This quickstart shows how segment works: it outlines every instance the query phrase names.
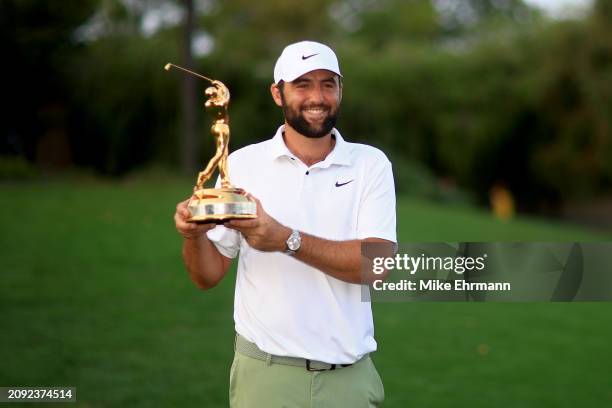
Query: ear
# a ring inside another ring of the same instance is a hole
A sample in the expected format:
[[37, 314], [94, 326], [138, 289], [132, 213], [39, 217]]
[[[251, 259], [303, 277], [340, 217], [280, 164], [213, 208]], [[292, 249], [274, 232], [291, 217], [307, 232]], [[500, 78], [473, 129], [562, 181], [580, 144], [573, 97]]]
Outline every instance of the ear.
[[339, 91], [338, 98], [338, 103], [340, 103], [342, 99], [343, 91], [343, 82], [340, 77], [336, 76], [336, 80], [338, 81], [338, 87]]
[[281, 91], [277, 85], [276, 83], [272, 83], [270, 89], [272, 97], [276, 105], [280, 107], [282, 106]]

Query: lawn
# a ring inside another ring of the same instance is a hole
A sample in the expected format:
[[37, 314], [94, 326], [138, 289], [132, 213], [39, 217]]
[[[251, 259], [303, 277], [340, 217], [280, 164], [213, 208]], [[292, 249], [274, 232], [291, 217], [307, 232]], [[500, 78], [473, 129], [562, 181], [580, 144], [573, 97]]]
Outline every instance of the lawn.
[[[193, 286], [183, 268], [180, 256], [181, 239], [174, 229], [172, 217], [176, 203], [190, 191], [190, 181], [164, 180], [155, 183], [149, 180], [117, 183], [90, 180], [0, 185], [0, 271], [0, 386], [77, 386], [77, 407], [227, 406], [227, 382], [233, 347], [233, 323], [232, 319], [234, 272], [216, 288], [204, 293]], [[386, 407], [599, 407], [612, 405], [609, 346], [612, 341], [612, 303], [381, 303], [374, 306], [379, 351], [373, 355], [386, 387]], [[554, 241], [610, 239], [586, 230], [536, 219], [521, 219], [499, 222], [486, 213], [471, 209], [446, 207], [403, 198], [398, 201], [398, 228], [400, 241], [452, 241], [505, 240]]]

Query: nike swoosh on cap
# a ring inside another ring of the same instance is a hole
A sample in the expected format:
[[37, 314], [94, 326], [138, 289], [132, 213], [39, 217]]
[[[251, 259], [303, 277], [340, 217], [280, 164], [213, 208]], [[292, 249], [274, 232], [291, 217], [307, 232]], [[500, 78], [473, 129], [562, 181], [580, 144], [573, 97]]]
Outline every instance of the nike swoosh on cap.
[[335, 184], [336, 187], [340, 187], [350, 183], [354, 181], [354, 179], [347, 182], [341, 183], [339, 183], [338, 180]]
[[318, 55], [318, 53], [314, 53], [316, 54], [312, 54], [307, 56], [302, 55], [302, 60], [305, 60], [317, 55]]

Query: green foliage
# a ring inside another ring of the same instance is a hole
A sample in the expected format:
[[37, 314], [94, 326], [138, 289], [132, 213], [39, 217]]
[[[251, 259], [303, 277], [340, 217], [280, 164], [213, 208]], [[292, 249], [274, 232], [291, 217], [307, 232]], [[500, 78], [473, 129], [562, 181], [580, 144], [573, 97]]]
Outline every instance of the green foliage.
[[[548, 21], [519, 0], [462, 0], [408, 1], [320, 0], [305, 2], [235, 0], [230, 2], [212, 2], [199, 16], [198, 24], [215, 43], [211, 54], [197, 58], [195, 70], [223, 81], [231, 89], [232, 149], [270, 137], [282, 120], [281, 113], [271, 100], [269, 91], [275, 59], [286, 44], [303, 38], [326, 42], [338, 51], [344, 76], [344, 97], [339, 127], [349, 139], [377, 145], [394, 157], [398, 190], [437, 197], [438, 178], [485, 201], [492, 185], [501, 182], [508, 186], [522, 210], [556, 212], [566, 200], [605, 194], [612, 188], [612, 13], [606, 0], [596, 1], [592, 15], [577, 21]], [[38, 162], [37, 151], [49, 129], [63, 128], [68, 137], [74, 162], [110, 174], [121, 174], [154, 160], [176, 165], [180, 130], [179, 74], [160, 70], [167, 61], [180, 62], [181, 26], [165, 28], [147, 38], [138, 27], [147, 10], [178, 2], [160, 0], [127, 2], [115, 0], [90, 1], [74, 6], [51, 7], [51, 2], [2, 2], [2, 44], [17, 61], [7, 86], [14, 101], [8, 112], [11, 119], [1, 125], [4, 133], [0, 153], [18, 153]], [[94, 41], [75, 43], [74, 32], [93, 16], [104, 16], [107, 31]], [[211, 156], [214, 147], [208, 131], [209, 119], [202, 109], [198, 118], [203, 147], [202, 162]], [[66, 112], [51, 121], [45, 111]], [[24, 92], [26, 82], [39, 92]], [[208, 85], [198, 81], [199, 93]], [[418, 163], [429, 169], [421, 172]]]
[[70, 93], [75, 110], [72, 115], [74, 130], [72, 143], [82, 164], [92, 164], [100, 171], [111, 174], [121, 174], [155, 157], [165, 162], [177, 162], [173, 154], [179, 129], [177, 118], [179, 114], [177, 98], [180, 77], [171, 75], [162, 68], [166, 63], [177, 59], [173, 35], [160, 36], [154, 43], [140, 36], [117, 35], [104, 38], [87, 47], [65, 70], [65, 74], [71, 78], [74, 85]]
[[216, 45], [212, 58], [220, 63], [230, 65], [238, 65], [250, 61], [251, 65], [245, 68], [252, 71], [256, 64], [278, 56], [278, 50], [289, 43], [305, 39], [320, 40], [329, 39], [335, 30], [333, 23], [326, 11], [333, 2], [329, 0], [313, 0], [305, 2], [290, 2], [283, 0], [270, 0], [259, 2], [255, 5], [250, 0], [236, 0], [229, 2], [217, 2], [215, 7], [209, 15], [202, 16], [202, 26], [214, 36]]
[[22, 180], [33, 179], [39, 175], [37, 169], [29, 162], [22, 157], [16, 156], [0, 156], [0, 180]]
[[[32, 160], [36, 158], [37, 143], [49, 129], [57, 127], [58, 123], [48, 121], [44, 112], [55, 109], [66, 110], [67, 102], [65, 98], [66, 90], [70, 88], [70, 84], [60, 73], [61, 67], [68, 62], [76, 50], [72, 38], [73, 31], [94, 11], [96, 1], [63, 2], [36, 0], [3, 0], [0, 4], [0, 48], [3, 54], [3, 73], [0, 80], [6, 102], [3, 107], [3, 119], [0, 123], [0, 154], [19, 154]], [[58, 126], [66, 126], [62, 122]]]
[[[555, 212], [567, 199], [604, 193], [612, 187], [610, 168], [612, 161], [610, 122], [612, 117], [611, 106], [609, 61], [612, 56], [609, 25], [598, 23], [600, 17], [596, 14], [591, 19], [575, 22], [543, 23], [536, 19], [507, 22], [497, 30], [484, 23], [451, 42], [443, 41], [433, 46], [413, 41], [400, 31], [391, 30], [385, 45], [372, 52], [361, 44], [344, 47], [345, 88], [344, 116], [350, 120], [341, 124], [348, 134], [360, 134], [367, 143], [381, 144], [408, 157], [424, 162], [440, 176], [453, 179], [485, 200], [492, 185], [499, 181], [508, 185], [522, 209]], [[395, 8], [386, 11], [393, 22]]]
[[390, 1], [372, 2], [362, 9], [355, 18], [355, 38], [367, 47], [369, 51], [374, 53], [394, 44], [398, 40], [408, 41], [412, 43], [431, 42], [440, 34], [440, 29], [437, 12], [433, 4], [429, 1], [399, 0], [388, 0]]
[[430, 170], [421, 163], [417, 161], [408, 159], [402, 155], [395, 155], [392, 150], [388, 156], [393, 165], [394, 180], [398, 194], [432, 201], [460, 206], [473, 204], [473, 197], [468, 193], [457, 186], [452, 180], [446, 179], [440, 179], [434, 176]]

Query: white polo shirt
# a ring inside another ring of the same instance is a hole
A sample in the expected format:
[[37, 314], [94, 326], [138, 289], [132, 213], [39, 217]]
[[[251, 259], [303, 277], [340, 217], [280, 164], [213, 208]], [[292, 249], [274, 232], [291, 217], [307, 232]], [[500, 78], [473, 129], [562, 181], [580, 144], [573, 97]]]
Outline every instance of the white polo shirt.
[[[252, 248], [237, 231], [218, 226], [207, 233], [223, 256], [234, 258], [240, 253], [235, 291], [234, 314], [236, 331], [264, 351], [276, 355], [298, 357], [338, 364], [353, 363], [365, 354], [376, 350], [370, 302], [362, 302], [362, 285], [343, 282], [281, 252], [262, 252]], [[231, 183], [248, 191], [260, 200], [265, 211], [279, 222], [287, 226], [321, 238], [338, 241], [374, 237], [396, 242], [395, 192], [391, 164], [383, 152], [370, 146], [345, 142], [337, 130], [333, 130], [336, 141], [333, 151], [323, 161], [308, 167], [292, 154], [284, 143], [282, 125], [272, 139], [237, 150], [229, 156], [228, 168]]]

